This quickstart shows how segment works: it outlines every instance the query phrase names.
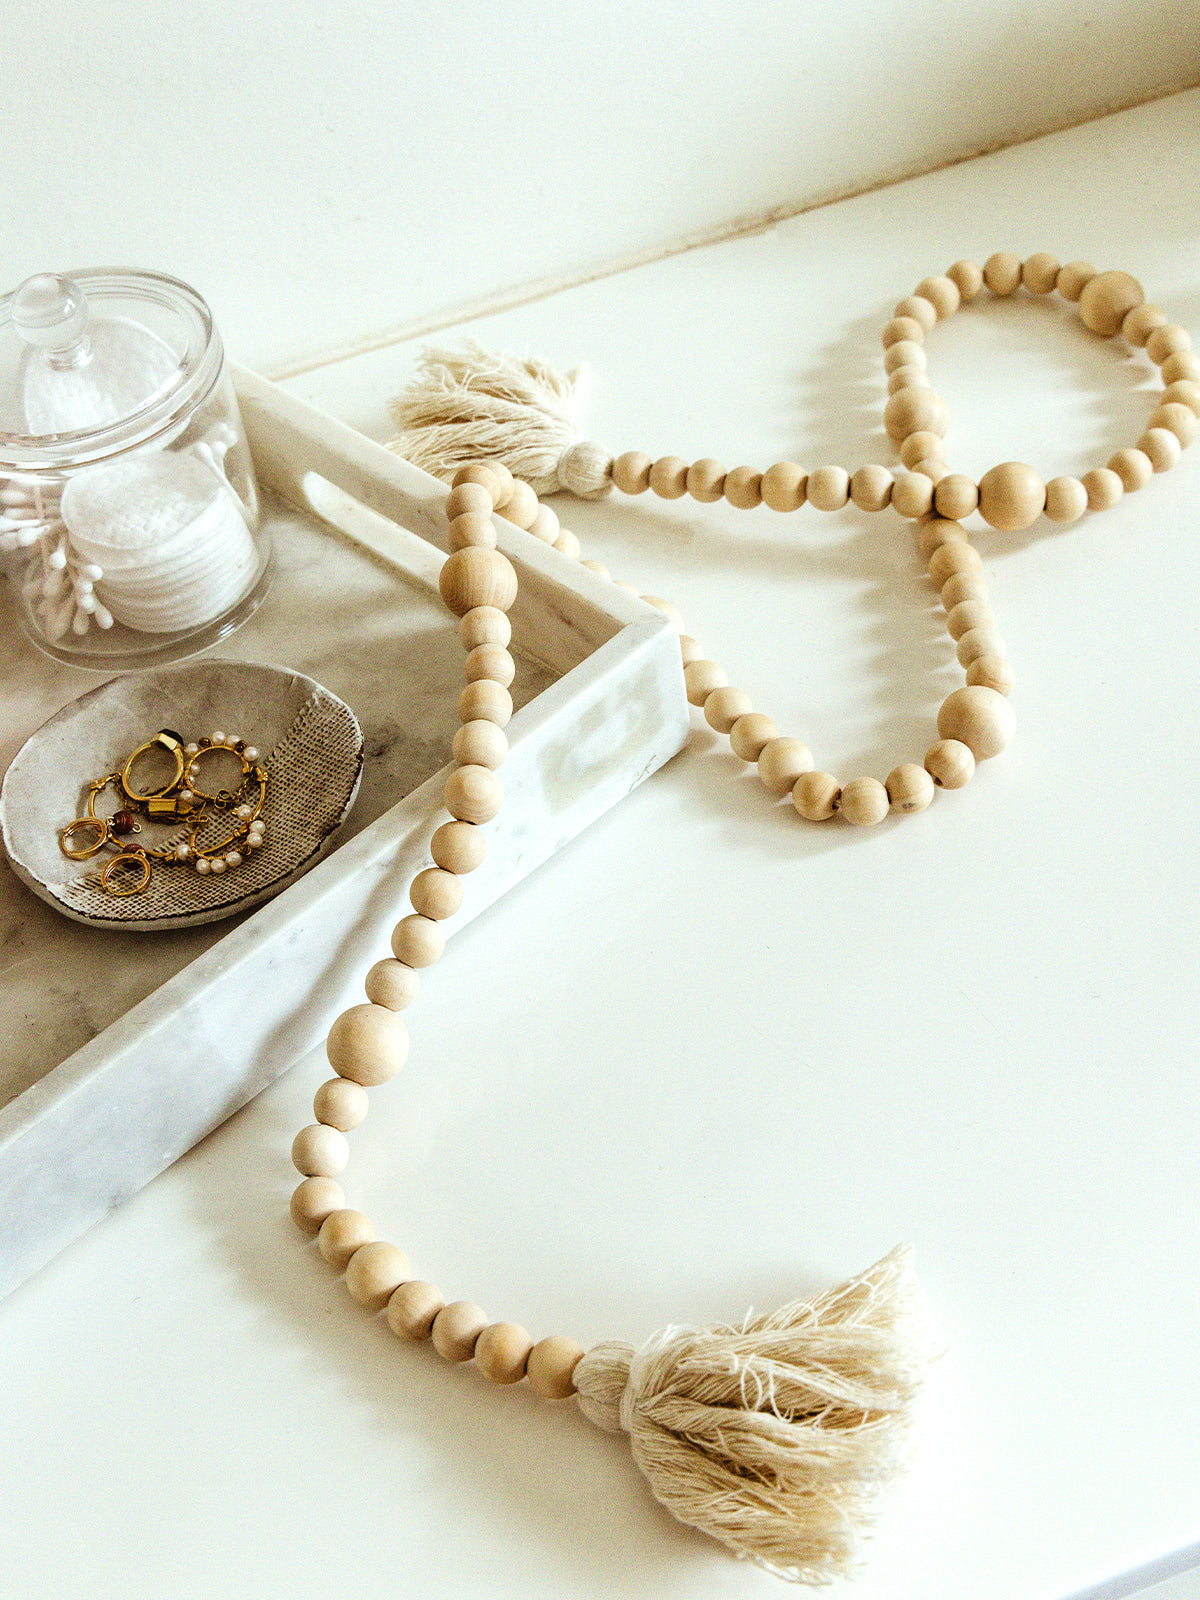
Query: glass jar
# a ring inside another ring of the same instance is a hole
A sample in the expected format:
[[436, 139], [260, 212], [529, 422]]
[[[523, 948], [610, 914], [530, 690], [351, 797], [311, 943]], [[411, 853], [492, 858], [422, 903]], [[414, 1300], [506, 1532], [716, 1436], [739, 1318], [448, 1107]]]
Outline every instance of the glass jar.
[[0, 562], [13, 590], [19, 620], [30, 640], [50, 656], [79, 665], [109, 670], [181, 658], [204, 648], [239, 626], [261, 603], [271, 579], [270, 545], [260, 524], [252, 462], [218, 332], [206, 302], [184, 282], [153, 272], [103, 269], [31, 278], [0, 301]]

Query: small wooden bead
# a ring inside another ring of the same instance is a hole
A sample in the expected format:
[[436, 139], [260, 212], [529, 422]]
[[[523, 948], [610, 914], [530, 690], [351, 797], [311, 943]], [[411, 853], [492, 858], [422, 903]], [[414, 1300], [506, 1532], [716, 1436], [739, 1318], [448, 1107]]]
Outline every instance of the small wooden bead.
[[477, 1367], [488, 1380], [499, 1385], [514, 1384], [524, 1378], [529, 1357], [533, 1347], [533, 1340], [525, 1329], [513, 1323], [502, 1322], [487, 1325], [480, 1333], [475, 1344], [474, 1359]]
[[1022, 267], [1022, 283], [1029, 292], [1040, 295], [1047, 295], [1055, 289], [1061, 265], [1054, 256], [1046, 252], [1038, 252], [1025, 260]]
[[[917, 432], [928, 432], [944, 436], [948, 423], [945, 404], [933, 390], [906, 388], [893, 395], [884, 408], [884, 422], [889, 438], [896, 443]], [[812, 498], [811, 475], [809, 493]]]
[[923, 346], [915, 341], [907, 340], [894, 343], [886, 349], [884, 357], [884, 367], [886, 372], [891, 373], [902, 367], [911, 366], [926, 370], [928, 357]]
[[762, 501], [772, 510], [782, 513], [794, 511], [804, 504], [806, 497], [807, 474], [798, 464], [788, 461], [774, 463], [763, 475], [761, 487]]
[[1162, 427], [1151, 427], [1137, 440], [1137, 448], [1147, 456], [1155, 473], [1160, 473], [1177, 464], [1182, 452], [1182, 445], [1174, 432]]
[[343, 1134], [336, 1129], [322, 1124], [312, 1124], [300, 1130], [294, 1139], [291, 1152], [293, 1164], [302, 1175], [308, 1177], [336, 1177], [343, 1171], [349, 1160], [349, 1145]]
[[968, 538], [959, 521], [938, 516], [934, 516], [925, 520], [920, 526], [918, 542], [920, 551], [927, 561], [931, 558], [935, 550], [952, 541], [965, 542]]
[[537, 495], [527, 482], [519, 478], [514, 480], [511, 492], [506, 503], [502, 514], [507, 521], [526, 531], [531, 527], [537, 512], [539, 504]]
[[502, 460], [492, 459], [483, 464], [493, 475], [497, 484], [494, 504], [497, 510], [502, 510], [507, 504], [512, 493], [515, 480], [510, 469]]
[[968, 685], [986, 687], [1006, 696], [1011, 690], [1015, 681], [1013, 671], [1006, 657], [1002, 655], [984, 655], [971, 662], [966, 671], [966, 681]]
[[412, 1278], [411, 1265], [406, 1255], [394, 1245], [384, 1241], [372, 1241], [359, 1247], [350, 1258], [345, 1269], [347, 1290], [356, 1301], [373, 1311], [382, 1310], [398, 1287]]
[[532, 523], [527, 531], [542, 542], [553, 546], [561, 533], [561, 526], [557, 513], [548, 505], [540, 503]]
[[689, 465], [686, 482], [687, 492], [697, 501], [703, 503], [714, 503], [722, 498], [726, 473], [724, 465], [712, 458], [703, 458]]
[[943, 458], [944, 452], [944, 440], [937, 434], [927, 430], [917, 430], [906, 437], [900, 445], [898, 452], [901, 462], [912, 471], [920, 460]]
[[652, 459], [642, 452], [631, 451], [618, 456], [614, 462], [612, 470], [612, 481], [621, 492], [631, 495], [643, 493], [649, 488]]
[[465, 482], [450, 490], [445, 505], [445, 512], [448, 522], [452, 523], [457, 517], [465, 513], [478, 514], [490, 519], [493, 508], [493, 500], [491, 495], [483, 485], [475, 482]]
[[984, 474], [979, 483], [979, 512], [989, 525], [1002, 531], [1019, 531], [1032, 525], [1042, 513], [1045, 503], [1045, 485], [1032, 468], [1021, 462], [1005, 462], [994, 467]]
[[318, 1235], [318, 1247], [325, 1260], [339, 1271], [344, 1271], [351, 1258], [357, 1250], [376, 1239], [374, 1228], [367, 1217], [357, 1210], [339, 1209], [326, 1219]]
[[1004, 656], [1006, 652], [1003, 640], [993, 628], [985, 626], [967, 630], [957, 641], [956, 652], [959, 663], [964, 667], [969, 667], [974, 660], [984, 656]]
[[440, 825], [431, 838], [431, 854], [435, 863], [446, 870], [462, 875], [475, 870], [483, 862], [486, 852], [486, 838], [477, 826], [460, 820], [454, 820]]
[[988, 759], [1000, 753], [1011, 741], [1015, 728], [1015, 715], [1009, 702], [1000, 694], [977, 684], [956, 690], [944, 701], [939, 711], [937, 725], [940, 738], [960, 742], [969, 748], [976, 761]]
[[1170, 356], [1177, 353], [1190, 351], [1192, 347], [1192, 338], [1185, 328], [1175, 325], [1167, 324], [1152, 331], [1147, 340], [1146, 345], [1147, 353], [1156, 364], [1161, 365]]
[[1183, 404], [1200, 418], [1200, 383], [1185, 379], [1172, 382], [1164, 390], [1160, 400], [1160, 405]]
[[[460, 909], [463, 898], [463, 889], [457, 875], [434, 866], [417, 873], [410, 886], [409, 898], [414, 911], [426, 918], [436, 921], [444, 920], [452, 916]], [[491, 728], [490, 724], [482, 725]]]
[[818, 467], [809, 473], [806, 488], [807, 500], [818, 510], [832, 512], [846, 505], [849, 498], [849, 473], [840, 466], [827, 465]]
[[966, 601], [988, 601], [988, 591], [986, 585], [978, 572], [965, 571], [952, 574], [941, 587], [940, 595], [943, 606], [948, 614], [957, 605]]
[[893, 509], [902, 517], [913, 520], [926, 516], [933, 507], [935, 485], [931, 477], [915, 470], [897, 476], [894, 484], [891, 501]]
[[1081, 480], [1087, 493], [1088, 507], [1092, 510], [1104, 510], [1115, 506], [1124, 495], [1124, 484], [1119, 475], [1110, 468], [1092, 469], [1084, 474]]
[[985, 262], [983, 270], [985, 283], [992, 294], [1002, 298], [1015, 292], [1021, 282], [1022, 264], [1021, 259], [1013, 253], [1004, 251], [992, 254]]
[[1187, 447], [1195, 440], [1200, 424], [1200, 419], [1188, 405], [1176, 402], [1158, 405], [1148, 420], [1151, 428], [1166, 429], [1173, 433], [1182, 447]]
[[572, 560], [579, 560], [582, 550], [581, 542], [574, 532], [566, 528], [561, 527], [553, 543], [553, 548], [561, 554]]
[[606, 581], [611, 581], [612, 576], [610, 570], [601, 562], [591, 559], [585, 559], [579, 564]]
[[849, 780], [842, 788], [838, 808], [841, 815], [849, 823], [856, 826], [870, 826], [882, 821], [889, 811], [889, 798], [885, 786], [876, 779], [864, 776]]
[[1169, 385], [1179, 381], [1200, 382], [1200, 360], [1191, 352], [1180, 352], [1170, 356], [1161, 365], [1161, 373], [1164, 384]]
[[666, 499], [678, 499], [686, 492], [689, 463], [674, 455], [656, 459], [649, 471], [649, 487], [660, 497]]
[[434, 964], [444, 954], [445, 936], [435, 920], [421, 915], [413, 915], [401, 919], [392, 931], [391, 946], [395, 958], [404, 964], [420, 969]]
[[467, 611], [460, 620], [458, 630], [460, 641], [468, 652], [483, 644], [495, 644], [506, 647], [510, 644], [512, 633], [511, 623], [505, 612], [493, 607], [483, 606]]
[[913, 388], [922, 389], [931, 387], [930, 380], [925, 369], [914, 364], [905, 364], [891, 370], [887, 376], [887, 393], [891, 396], [905, 389]]
[[697, 640], [688, 634], [681, 634], [680, 639], [681, 655], [683, 666], [686, 667], [695, 661], [703, 659], [703, 648]]
[[924, 278], [917, 286], [914, 294], [929, 301], [934, 307], [939, 319], [944, 319], [954, 314], [960, 307], [961, 296], [956, 282], [946, 274]]
[[1117, 333], [1128, 313], [1145, 301], [1144, 291], [1136, 279], [1122, 271], [1104, 271], [1090, 279], [1083, 289], [1079, 301], [1079, 312], [1081, 319], [1089, 330], [1103, 337], [1111, 337]]
[[320, 1086], [315, 1094], [313, 1104], [316, 1121], [345, 1133], [360, 1125], [368, 1113], [369, 1101], [366, 1091], [361, 1085], [340, 1077], [335, 1077]]
[[1134, 347], [1145, 347], [1150, 336], [1156, 329], [1167, 325], [1167, 318], [1158, 308], [1142, 302], [1126, 314], [1121, 323], [1120, 333], [1127, 343]]
[[955, 789], [965, 786], [973, 775], [976, 763], [971, 751], [964, 743], [951, 739], [940, 741], [931, 747], [925, 756], [924, 766], [937, 787]]
[[937, 323], [937, 312], [930, 301], [921, 296], [911, 295], [900, 301], [895, 308], [893, 317], [909, 317], [916, 321], [927, 334]]
[[960, 540], [950, 540], [934, 550], [929, 562], [929, 571], [933, 583], [940, 589], [953, 574], [980, 572], [982, 562], [979, 553], [965, 538]]
[[962, 259], [957, 261], [947, 269], [946, 277], [953, 281], [958, 289], [963, 302], [968, 303], [977, 298], [983, 287], [983, 271], [977, 263], [969, 259]]
[[1060, 523], [1073, 523], [1088, 509], [1088, 491], [1081, 480], [1072, 476], [1059, 476], [1046, 483], [1045, 514], [1049, 520]]
[[769, 717], [759, 713], [749, 712], [737, 718], [729, 731], [731, 748], [740, 759], [748, 763], [757, 763], [765, 746], [778, 736], [776, 726]]
[[914, 473], [923, 474], [936, 487], [945, 477], [949, 476], [948, 469], [943, 460], [934, 458], [916, 461], [910, 470]]
[[979, 489], [974, 480], [964, 474], [954, 473], [945, 476], [936, 483], [935, 504], [939, 516], [957, 521], [975, 511], [979, 503]]
[[407, 1029], [393, 1010], [376, 1003], [352, 1006], [337, 1018], [330, 1029], [326, 1044], [327, 1059], [336, 1073], [368, 1088], [387, 1082], [401, 1069], [407, 1060], [409, 1045]]
[[668, 600], [660, 596], [647, 594], [639, 596], [645, 604], [658, 611], [672, 621], [681, 634], [684, 630], [684, 619], [675, 605]]
[[724, 496], [728, 503], [738, 509], [752, 509], [758, 506], [762, 501], [761, 488], [762, 474], [751, 466], [739, 466], [726, 473], [723, 490]]
[[807, 771], [797, 778], [792, 789], [792, 802], [797, 812], [808, 821], [824, 821], [832, 817], [838, 809], [842, 786], [834, 776], [824, 771]]
[[482, 644], [470, 651], [464, 665], [464, 676], [468, 682], [487, 680], [499, 683], [507, 688], [515, 678], [515, 660], [507, 649], [499, 644]]
[[479, 1336], [488, 1322], [486, 1314], [479, 1306], [469, 1302], [457, 1301], [445, 1306], [437, 1315], [432, 1325], [432, 1341], [439, 1355], [448, 1362], [461, 1363], [471, 1359]]
[[462, 485], [470, 483], [482, 485], [486, 489], [494, 505], [502, 495], [503, 480], [497, 470], [493, 470], [490, 464], [475, 462], [457, 470], [452, 481], [452, 488], [457, 488]]
[[900, 342], [911, 342], [919, 346], [923, 344], [926, 330], [922, 324], [910, 316], [895, 317], [885, 325], [880, 338], [884, 350]]
[[461, 726], [455, 735], [452, 744], [452, 752], [455, 761], [461, 765], [478, 765], [494, 770], [500, 767], [506, 757], [509, 747], [507, 738], [503, 731], [493, 723], [483, 719], [476, 719]]
[[369, 970], [364, 981], [364, 990], [370, 1002], [394, 1012], [403, 1010], [413, 1003], [419, 991], [419, 977], [416, 970], [392, 958], [385, 958], [375, 963]]
[[1056, 287], [1059, 294], [1070, 303], [1077, 303], [1084, 287], [1089, 280], [1096, 275], [1096, 269], [1091, 263], [1084, 260], [1074, 260], [1059, 269], [1056, 281]]
[[310, 1177], [301, 1182], [293, 1192], [290, 1203], [290, 1215], [296, 1226], [309, 1237], [315, 1237], [327, 1217], [345, 1204], [345, 1195], [340, 1186], [332, 1178], [320, 1177]]
[[851, 475], [849, 487], [850, 498], [857, 508], [868, 512], [882, 511], [890, 502], [895, 481], [893, 473], [882, 465], [870, 464], [859, 468]]
[[971, 630], [990, 626], [995, 620], [990, 607], [984, 600], [967, 600], [953, 607], [947, 615], [947, 628], [951, 637], [956, 641]]
[[931, 802], [934, 796], [935, 786], [933, 780], [925, 768], [914, 763], [905, 763], [896, 767], [888, 776], [885, 786], [887, 797], [892, 810], [902, 813], [914, 813], [925, 809]]
[[444, 1296], [434, 1284], [420, 1280], [411, 1280], [400, 1285], [389, 1298], [386, 1317], [388, 1325], [396, 1335], [424, 1341], [430, 1337], [435, 1320], [445, 1306]]
[[503, 793], [499, 781], [490, 769], [476, 764], [458, 767], [446, 782], [443, 792], [444, 805], [454, 818], [476, 824], [482, 824], [494, 818], [501, 808]]
[[506, 727], [513, 714], [513, 700], [507, 688], [491, 680], [480, 680], [465, 685], [459, 697], [458, 708], [460, 722], [465, 723], [479, 719], [491, 721], [501, 728]]
[[542, 1399], [557, 1400], [569, 1398], [576, 1390], [573, 1373], [584, 1353], [583, 1348], [573, 1340], [560, 1336], [550, 1336], [537, 1342], [530, 1352], [527, 1363], [527, 1375], [531, 1390]]
[[501, 552], [480, 547], [470, 547], [451, 554], [442, 567], [439, 579], [439, 588], [444, 602], [455, 615], [459, 616], [476, 607], [489, 606], [508, 612], [517, 595], [517, 578], [514, 568]]
[[768, 793], [778, 799], [790, 793], [796, 781], [803, 773], [811, 771], [814, 765], [812, 753], [803, 742], [793, 737], [784, 736], [772, 739], [761, 751], [757, 763], [759, 780]]
[[1154, 468], [1149, 456], [1142, 450], [1137, 448], [1124, 448], [1114, 453], [1107, 463], [1109, 470], [1115, 472], [1120, 479], [1125, 493], [1132, 493], [1144, 487], [1153, 476]]
[[752, 703], [749, 696], [739, 689], [727, 686], [718, 686], [706, 697], [703, 704], [703, 713], [710, 726], [719, 733], [728, 734], [737, 720], [753, 711]]
[[685, 687], [688, 701], [694, 706], [702, 707], [710, 694], [716, 689], [727, 685], [729, 680], [725, 671], [715, 662], [708, 659], [700, 659], [687, 665], [684, 670]]

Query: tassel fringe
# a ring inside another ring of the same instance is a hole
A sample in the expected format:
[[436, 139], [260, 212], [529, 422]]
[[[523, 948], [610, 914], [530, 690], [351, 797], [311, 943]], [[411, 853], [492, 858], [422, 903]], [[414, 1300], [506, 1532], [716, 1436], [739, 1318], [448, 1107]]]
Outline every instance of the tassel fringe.
[[597, 1345], [582, 1358], [575, 1371], [581, 1409], [601, 1429], [628, 1432], [635, 1459], [656, 1497], [672, 1515], [784, 1578], [811, 1584], [846, 1575], [856, 1567], [879, 1489], [908, 1463], [914, 1407], [931, 1353], [922, 1300], [908, 1246], [901, 1246], [863, 1274], [809, 1301], [799, 1301], [739, 1326], [697, 1330], [668, 1326], [637, 1350], [622, 1342]]

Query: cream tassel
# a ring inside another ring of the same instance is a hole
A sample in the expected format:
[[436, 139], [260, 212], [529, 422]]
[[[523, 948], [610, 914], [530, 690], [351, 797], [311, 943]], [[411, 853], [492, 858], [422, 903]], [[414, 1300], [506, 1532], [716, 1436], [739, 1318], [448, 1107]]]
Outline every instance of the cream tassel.
[[426, 348], [421, 354], [417, 379], [389, 407], [400, 434], [388, 446], [414, 464], [448, 479], [459, 467], [483, 460], [500, 459], [541, 497], [565, 489], [581, 498], [600, 498], [610, 492], [612, 453], [582, 438], [575, 423], [582, 373], [563, 374], [537, 359], [522, 359], [510, 353], [492, 353], [470, 340], [461, 350]]
[[872, 1524], [876, 1492], [908, 1462], [914, 1405], [931, 1352], [909, 1246], [900, 1246], [863, 1274], [811, 1300], [791, 1303], [773, 1314], [714, 1330], [663, 1329], [638, 1350], [621, 1342], [596, 1345], [574, 1370], [581, 1408], [601, 1428], [629, 1433], [634, 1457], [658, 1500], [675, 1516], [784, 1578], [816, 1584], [850, 1572], [859, 1556], [862, 1533]]

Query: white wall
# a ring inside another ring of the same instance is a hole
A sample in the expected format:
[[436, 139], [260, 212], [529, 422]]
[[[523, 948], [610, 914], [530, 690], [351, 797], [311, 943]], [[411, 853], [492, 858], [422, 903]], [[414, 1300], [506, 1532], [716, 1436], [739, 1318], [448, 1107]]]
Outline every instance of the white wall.
[[116, 262], [160, 267], [189, 279], [208, 296], [238, 357], [275, 370], [333, 346], [439, 316], [513, 286], [596, 269], [774, 206], [792, 208], [831, 192], [944, 160], [1200, 80], [1200, 9], [1193, 0], [1000, 0], [951, 0], [917, 9], [899, 0], [629, 3], [458, 0], [442, 7], [367, 0], [254, 4], [185, 0], [8, 0], [3, 40], [5, 225], [0, 241], [0, 288], [33, 271]]

